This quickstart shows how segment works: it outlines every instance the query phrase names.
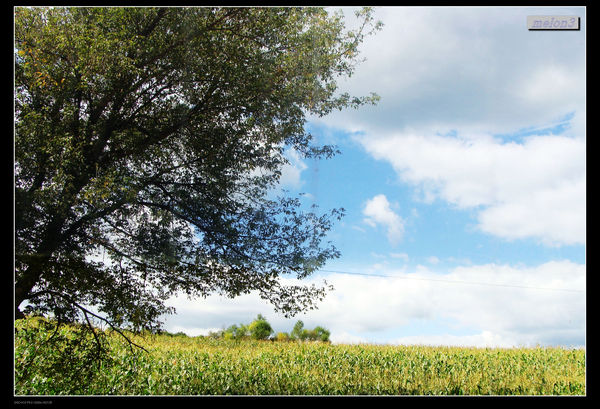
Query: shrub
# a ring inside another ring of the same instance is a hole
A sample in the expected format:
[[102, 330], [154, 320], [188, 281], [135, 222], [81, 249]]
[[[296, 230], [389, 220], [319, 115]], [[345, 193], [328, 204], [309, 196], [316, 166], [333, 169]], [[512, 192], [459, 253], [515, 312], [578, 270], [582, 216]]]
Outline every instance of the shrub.
[[300, 339], [303, 341], [308, 340], [313, 340], [315, 339], [315, 335], [314, 330], [303, 329], [300, 335]]
[[290, 336], [288, 333], [284, 332], [278, 332], [276, 335], [275, 340], [278, 341], [286, 342], [291, 340]]
[[249, 327], [243, 324], [238, 325], [233, 324], [224, 331], [223, 336], [224, 339], [231, 339], [240, 340], [249, 336]]
[[291, 339], [305, 341], [316, 341], [329, 342], [330, 332], [326, 329], [320, 326], [318, 326], [313, 329], [305, 329], [303, 322], [299, 320], [295, 325], [290, 335]]
[[273, 341], [289, 341], [293, 340], [310, 341], [316, 341], [329, 342], [330, 332], [325, 328], [318, 326], [313, 329], [308, 329], [304, 328], [304, 323], [300, 320], [298, 320], [289, 334], [285, 332], [278, 332], [274, 337], [270, 338], [274, 331], [269, 323], [264, 316], [258, 314], [257, 318], [248, 325], [241, 324], [237, 325], [232, 325], [224, 330], [209, 333], [208, 338], [220, 338], [232, 340], [240, 340], [249, 337], [256, 340], [263, 340], [270, 339]]
[[219, 339], [224, 338], [225, 331], [223, 330], [219, 330], [217, 331], [209, 331], [209, 333], [207, 337], [213, 339]]
[[315, 331], [316, 339], [321, 341], [324, 342], [329, 342], [330, 331], [320, 326], [316, 326], [314, 330]]
[[271, 326], [262, 315], [259, 314], [253, 322], [249, 324], [248, 329], [250, 335], [253, 339], [260, 340], [264, 340], [268, 338], [273, 332], [273, 330]]

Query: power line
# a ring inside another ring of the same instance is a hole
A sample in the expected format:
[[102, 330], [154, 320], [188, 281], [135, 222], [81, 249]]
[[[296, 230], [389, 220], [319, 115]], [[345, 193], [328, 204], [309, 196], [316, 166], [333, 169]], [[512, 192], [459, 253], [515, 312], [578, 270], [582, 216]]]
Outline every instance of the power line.
[[370, 276], [386, 278], [394, 278], [408, 280], [428, 281], [441, 282], [456, 284], [467, 284], [500, 287], [504, 287], [528, 289], [558, 291], [569, 292], [584, 293], [584, 290], [567, 289], [540, 287], [517, 285], [493, 283], [479, 282], [456, 280], [451, 280], [427, 278], [409, 277], [390, 275], [352, 272], [329, 270], [319, 270], [317, 271], [344, 274], [353, 275]]

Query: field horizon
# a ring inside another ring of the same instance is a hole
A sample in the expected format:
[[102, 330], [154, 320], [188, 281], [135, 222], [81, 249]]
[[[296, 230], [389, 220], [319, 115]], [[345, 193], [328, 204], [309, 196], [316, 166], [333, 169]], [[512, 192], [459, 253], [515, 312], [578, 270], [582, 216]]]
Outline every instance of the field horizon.
[[[261, 340], [229, 340], [170, 334], [128, 335], [141, 349], [127, 344], [121, 335], [110, 331], [103, 332], [110, 359], [100, 363], [92, 359], [95, 347], [92, 334], [75, 349], [76, 330], [64, 325], [57, 331], [39, 320], [28, 319], [15, 322], [15, 396], [40, 395], [185, 396], [222, 395], [332, 395], [337, 396], [360, 395], [570, 395], [585, 395], [586, 368], [585, 349], [557, 347], [496, 348], [412, 345], [334, 344], [327, 342], [289, 342]], [[52, 345], [51, 338], [55, 332], [55, 338], [64, 340], [63, 344]], [[77, 363], [87, 360], [88, 365], [77, 367]], [[68, 351], [69, 360], [63, 355]]]

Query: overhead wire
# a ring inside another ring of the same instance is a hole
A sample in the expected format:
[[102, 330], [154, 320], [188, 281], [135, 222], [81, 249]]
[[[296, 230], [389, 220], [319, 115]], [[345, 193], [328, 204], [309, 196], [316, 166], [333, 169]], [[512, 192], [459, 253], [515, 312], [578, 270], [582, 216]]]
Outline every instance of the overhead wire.
[[335, 273], [351, 275], [370, 276], [386, 278], [392, 278], [408, 280], [442, 282], [456, 284], [461, 284], [480, 285], [498, 287], [505, 287], [527, 289], [544, 290], [570, 292], [584, 293], [584, 290], [570, 289], [559, 288], [543, 287], [508, 284], [496, 283], [480, 282], [457, 280], [440, 279], [417, 277], [408, 277], [393, 275], [351, 272], [335, 270], [317, 270], [323, 272]]

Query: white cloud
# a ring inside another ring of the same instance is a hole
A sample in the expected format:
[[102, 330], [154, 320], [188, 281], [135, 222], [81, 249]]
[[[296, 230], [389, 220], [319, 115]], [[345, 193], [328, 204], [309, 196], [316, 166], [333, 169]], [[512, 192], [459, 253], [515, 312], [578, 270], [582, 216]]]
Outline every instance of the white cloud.
[[341, 333], [330, 334], [330, 341], [334, 344], [361, 344], [368, 343], [368, 340], [364, 337], [359, 336], [345, 332], [339, 332]]
[[393, 137], [359, 139], [366, 150], [376, 158], [389, 161], [403, 181], [413, 185], [422, 191], [425, 199], [440, 198], [460, 208], [473, 208], [478, 210], [479, 227], [482, 231], [508, 239], [527, 238], [532, 237], [550, 245], [573, 244], [585, 244], [586, 206], [586, 186], [585, 139], [548, 135], [527, 137], [523, 143], [505, 143], [490, 136], [480, 135], [445, 137], [437, 135], [399, 134]]
[[397, 244], [402, 238], [404, 230], [404, 223], [402, 218], [393, 211], [385, 195], [380, 194], [367, 201], [362, 213], [366, 216], [364, 221], [371, 226], [383, 225], [387, 230], [387, 237], [391, 244]]
[[566, 244], [585, 244], [586, 224], [586, 197], [585, 174], [572, 183], [564, 183], [552, 188], [536, 186], [530, 191], [503, 203], [497, 203], [480, 212], [479, 216], [480, 228], [484, 231], [492, 234], [510, 239], [517, 239], [531, 237], [539, 237], [544, 244], [552, 246]]
[[[383, 98], [377, 106], [336, 112], [323, 118], [307, 118], [327, 129], [343, 129], [362, 134], [357, 139], [373, 157], [391, 163], [402, 181], [413, 186], [427, 201], [442, 200], [456, 207], [474, 210], [480, 231], [508, 239], [534, 238], [548, 245], [585, 244], [586, 191], [585, 64], [585, 32], [527, 32], [526, 15], [578, 13], [585, 28], [585, 8], [565, 9], [510, 7], [445, 8], [381, 7], [376, 16], [384, 21], [384, 30], [367, 39], [360, 49], [368, 61], [359, 65], [353, 77], [340, 83], [340, 91], [363, 96], [374, 90]], [[331, 330], [331, 340], [368, 341], [375, 335], [392, 331], [397, 342], [494, 346], [549, 344], [581, 344], [585, 342], [585, 293], [514, 287], [509, 285], [561, 289], [585, 289], [585, 265], [564, 261], [552, 261], [533, 267], [498, 264], [466, 265], [446, 271], [435, 271], [441, 264], [391, 270], [386, 263], [377, 265], [377, 273], [400, 276], [394, 278], [331, 274], [326, 279], [336, 287], [319, 305], [319, 309], [287, 321], [279, 316], [256, 293], [230, 300], [215, 296], [194, 302], [180, 303], [179, 314], [167, 322], [178, 328], [219, 328], [253, 319], [259, 312], [266, 316], [276, 330], [290, 331], [296, 319], [302, 319], [307, 327], [322, 325]], [[377, 195], [365, 205], [365, 223], [387, 229], [388, 239], [398, 242], [403, 236], [404, 222], [384, 195]], [[440, 327], [433, 333], [417, 335], [410, 331], [401, 332], [416, 322], [449, 322], [453, 328]], [[301, 185], [302, 162], [293, 162], [282, 180], [294, 186]], [[538, 133], [516, 142], [501, 141], [492, 136], [536, 129]], [[559, 134], [539, 133], [569, 115], [568, 128]], [[472, 283], [496, 283], [491, 286]]]
[[434, 265], [439, 263], [440, 261], [440, 259], [438, 257], [434, 256], [429, 256], [427, 260], [429, 263]]
[[359, 226], [353, 225], [352, 224], [351, 228], [358, 231], [365, 234], [366, 230]]
[[409, 257], [408, 254], [404, 253], [389, 253], [390, 257], [398, 259], [401, 259], [407, 262], [409, 261]]
[[[565, 66], [552, 63], [553, 64], [540, 66], [529, 76], [524, 77], [520, 83], [515, 84], [514, 94], [519, 96], [524, 103], [532, 104], [538, 107], [545, 107], [548, 109], [555, 109], [556, 106], [563, 106], [565, 101], [572, 103], [582, 98], [581, 79], [577, 77], [577, 72]], [[576, 108], [574, 103], [572, 108]]]
[[[303, 183], [301, 179], [301, 173], [308, 167], [302, 160], [300, 156], [297, 151], [292, 149], [287, 152], [286, 156], [290, 163], [284, 165], [281, 170], [280, 185], [283, 187], [293, 188], [297, 188], [301, 187]], [[305, 194], [309, 199], [312, 199], [311, 195]]]
[[417, 335], [401, 337], [390, 342], [390, 344], [407, 345], [420, 345], [441, 346], [472, 347], [484, 348], [485, 347], [493, 347], [508, 348], [517, 346], [521, 346], [518, 342], [511, 338], [507, 338], [489, 331], [482, 331], [481, 333], [470, 335], [463, 335], [459, 336], [450, 334], [434, 335]]
[[[363, 96], [375, 90], [382, 98], [378, 105], [333, 113], [322, 119], [310, 118], [316, 123], [361, 134], [357, 138], [371, 155], [392, 164], [404, 182], [411, 183], [425, 201], [440, 199], [458, 207], [477, 209], [480, 230], [508, 239], [534, 238], [548, 245], [585, 244], [585, 118], [586, 103], [585, 30], [577, 32], [531, 32], [526, 29], [526, 16], [538, 14], [574, 14], [580, 16], [585, 27], [585, 8], [471, 7], [381, 7], [376, 9], [376, 18], [383, 21], [384, 28], [361, 44], [361, 53], [366, 59], [351, 78], [340, 83], [341, 90]], [[503, 143], [492, 136], [536, 129], [538, 136], [526, 137], [523, 143]], [[539, 135], [542, 130], [558, 122], [568, 125], [560, 135]]]
[[[171, 301], [178, 308], [178, 315], [168, 319], [167, 330], [176, 332], [185, 327], [197, 332], [199, 328], [223, 328], [235, 323], [248, 323], [260, 312], [268, 319], [275, 331], [290, 331], [296, 320], [302, 319], [308, 329], [319, 324], [331, 330], [331, 339], [337, 342], [368, 342], [387, 332], [397, 334], [385, 337], [395, 343], [423, 343], [453, 345], [491, 346], [552, 345], [583, 345], [585, 341], [585, 293], [559, 290], [585, 290], [585, 266], [567, 261], [554, 261], [531, 267], [492, 264], [456, 267], [442, 274], [426, 268], [417, 269], [410, 273], [388, 270], [382, 273], [393, 277], [383, 277], [331, 274], [325, 278], [336, 288], [314, 310], [288, 320], [273, 312], [271, 306], [256, 294], [246, 295], [233, 300], [215, 296], [193, 302], [176, 298]], [[409, 329], [414, 322], [432, 322], [438, 327], [435, 333], [428, 332], [418, 336], [408, 330], [409, 336], [397, 335]], [[315, 276], [304, 283], [320, 283], [322, 277]], [[444, 327], [440, 322], [450, 323]]]
[[[291, 148], [284, 151], [284, 158], [289, 162], [282, 165], [280, 171], [279, 186], [274, 190], [285, 189], [299, 189], [304, 183], [301, 177], [303, 171], [307, 169], [308, 167], [300, 155], [295, 149]], [[248, 172], [248, 177], [256, 177], [270, 174], [272, 173], [264, 168], [258, 167]], [[314, 196], [308, 193], [303, 194], [308, 200], [314, 200]]]
[[171, 333], [177, 333], [182, 332], [189, 336], [195, 337], [196, 336], [207, 336], [211, 333], [216, 333], [223, 328], [205, 328], [185, 327], [177, 325], [171, 325], [168, 330]]
[[[408, 128], [458, 129], [464, 132], [482, 131], [499, 133], [551, 122], [573, 110], [582, 115], [585, 109], [585, 32], [529, 32], [526, 28], [526, 16], [532, 14], [552, 14], [555, 9], [536, 10], [522, 7], [378, 7], [374, 16], [384, 23], [383, 30], [366, 39], [359, 49], [367, 61], [360, 64], [351, 78], [340, 83], [342, 90], [357, 95], [366, 95], [373, 90], [383, 98], [377, 106], [333, 113], [322, 119], [330, 126], [377, 135]], [[585, 25], [585, 8], [562, 9], [559, 14], [578, 14]]]

